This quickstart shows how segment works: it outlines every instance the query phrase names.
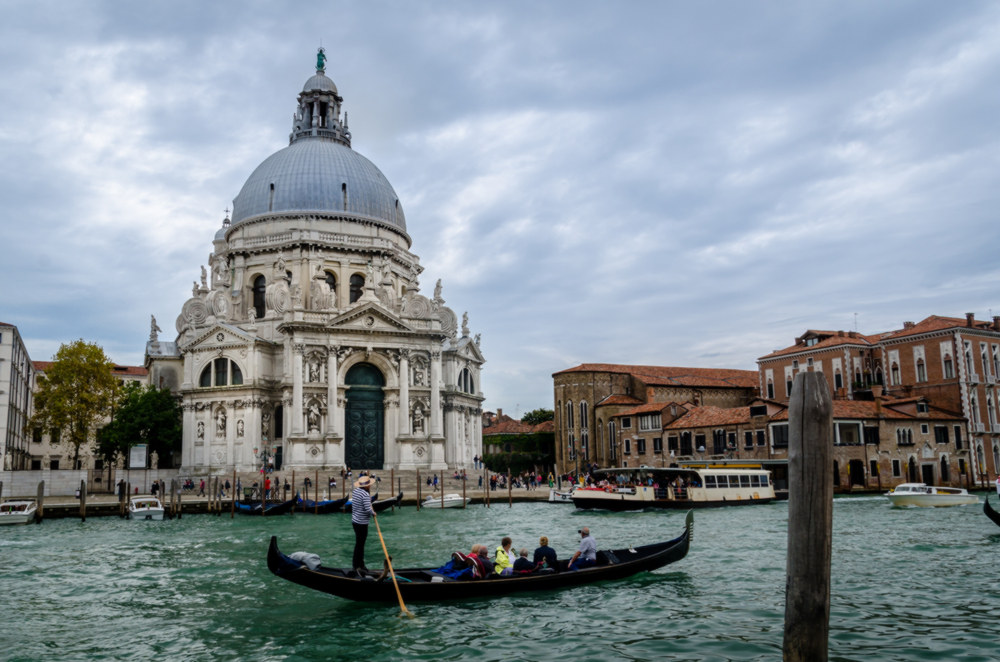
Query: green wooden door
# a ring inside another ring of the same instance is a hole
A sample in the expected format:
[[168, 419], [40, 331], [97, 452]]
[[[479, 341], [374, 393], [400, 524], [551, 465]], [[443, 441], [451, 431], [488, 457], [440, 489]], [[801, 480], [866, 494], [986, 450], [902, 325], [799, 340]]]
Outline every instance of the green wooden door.
[[361, 363], [352, 367], [345, 376], [346, 394], [345, 427], [345, 464], [353, 470], [368, 469], [382, 470], [384, 463], [384, 405], [383, 394], [384, 378], [379, 370], [371, 364]]

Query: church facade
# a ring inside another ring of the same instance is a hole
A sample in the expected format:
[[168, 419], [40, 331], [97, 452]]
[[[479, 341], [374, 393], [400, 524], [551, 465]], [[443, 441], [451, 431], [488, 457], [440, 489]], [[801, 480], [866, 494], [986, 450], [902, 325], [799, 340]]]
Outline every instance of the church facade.
[[202, 473], [273, 469], [330, 470], [446, 469], [469, 466], [482, 447], [480, 375], [484, 362], [478, 334], [471, 338], [465, 313], [460, 320], [445, 303], [439, 279], [430, 298], [420, 293], [421, 265], [412, 248], [402, 207], [391, 185], [375, 165], [351, 148], [351, 136], [336, 85], [325, 74], [325, 55], [320, 48], [316, 71], [299, 93], [289, 145], [261, 162], [234, 200], [232, 214], [214, 236], [213, 249], [176, 321], [176, 340], [160, 341], [161, 330], [153, 317], [145, 358], [151, 384], [172, 388], [183, 399], [182, 471]]

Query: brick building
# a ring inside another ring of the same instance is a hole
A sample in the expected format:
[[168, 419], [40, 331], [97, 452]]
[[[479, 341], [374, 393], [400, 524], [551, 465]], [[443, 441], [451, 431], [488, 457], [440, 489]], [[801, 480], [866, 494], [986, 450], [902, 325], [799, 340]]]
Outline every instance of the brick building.
[[[583, 364], [553, 374], [554, 385], [556, 465], [559, 472], [575, 471], [583, 465], [618, 466], [630, 461], [633, 450], [632, 432], [626, 433], [615, 418], [626, 412], [641, 410], [634, 421], [649, 452], [658, 447], [662, 453], [662, 440], [659, 409], [672, 403], [729, 408], [746, 406], [757, 394], [757, 373], [743, 370], [602, 364]], [[629, 446], [629, 455], [624, 455], [626, 439]]]
[[[765, 397], [787, 404], [795, 374], [803, 370], [823, 373], [836, 400], [876, 402], [895, 411], [910, 407], [922, 421], [914, 438], [920, 439], [934, 433], [930, 442], [909, 446], [908, 436], [900, 446], [892, 434], [884, 435], [881, 425], [878, 440], [879, 462], [900, 460], [908, 478], [937, 483], [985, 483], [1000, 466], [1000, 316], [994, 316], [991, 322], [978, 321], [971, 312], [964, 318], [931, 316], [917, 323], [907, 322], [899, 329], [871, 335], [840, 331], [807, 331], [791, 346], [758, 358], [760, 390]], [[868, 483], [874, 477], [868, 461]], [[891, 457], [886, 456], [886, 443], [892, 448]], [[875, 436], [865, 443], [874, 444]]]

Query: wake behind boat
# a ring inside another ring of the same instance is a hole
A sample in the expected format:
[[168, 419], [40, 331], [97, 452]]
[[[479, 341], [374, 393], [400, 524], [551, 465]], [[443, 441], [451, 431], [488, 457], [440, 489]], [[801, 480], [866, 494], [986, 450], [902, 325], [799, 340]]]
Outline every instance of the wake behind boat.
[[978, 497], [968, 494], [967, 489], [937, 486], [929, 486], [923, 483], [903, 483], [888, 492], [886, 496], [894, 506], [941, 507], [966, 505], [978, 503]]
[[[518, 592], [552, 590], [607, 580], [623, 579], [643, 571], [651, 571], [683, 559], [687, 554], [693, 532], [693, 511], [688, 511], [684, 531], [677, 538], [664, 542], [612, 550], [598, 550], [598, 565], [578, 571], [565, 571], [566, 559], [559, 562], [561, 571], [549, 573], [538, 572], [515, 576], [492, 575], [488, 578], [472, 580], [455, 580], [437, 573], [431, 568], [396, 569], [395, 573], [402, 601], [437, 601], [454, 599], [490, 597]], [[272, 536], [267, 555], [268, 568], [274, 575], [311, 589], [358, 601], [393, 603], [398, 599], [391, 577], [384, 574], [377, 579], [371, 575], [359, 576], [350, 568], [334, 568], [321, 565], [314, 555], [295, 553], [302, 561], [296, 560], [279, 550], [276, 536]]]

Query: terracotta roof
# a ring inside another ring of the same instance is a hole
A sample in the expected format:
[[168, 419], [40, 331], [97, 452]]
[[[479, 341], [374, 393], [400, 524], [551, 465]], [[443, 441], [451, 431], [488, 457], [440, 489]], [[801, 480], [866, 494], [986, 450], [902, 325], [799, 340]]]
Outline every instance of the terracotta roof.
[[505, 434], [529, 434], [554, 431], [554, 421], [545, 421], [536, 425], [529, 424], [516, 420], [504, 416], [504, 420], [498, 422], [482, 430], [483, 437]]
[[[883, 402], [881, 408], [881, 417], [876, 402], [872, 401], [842, 400], [833, 400], [832, 414], [835, 420], [842, 419], [875, 419], [880, 418], [898, 420], [916, 420], [916, 417], [892, 409], [887, 403]], [[771, 417], [771, 421], [787, 421], [790, 417], [787, 409]]]
[[660, 412], [672, 404], [676, 404], [677, 403], [659, 402], [653, 402], [651, 403], [643, 404], [614, 415], [614, 417], [623, 416], [647, 414], [648, 413]]
[[[827, 337], [820, 340], [814, 345], [808, 346], [801, 344], [796, 344], [786, 348], [777, 350], [759, 358], [758, 360], [763, 360], [804, 352], [816, 352], [828, 349], [832, 349], [846, 345], [854, 345], [864, 347], [868, 347], [878, 342], [878, 338], [857, 334], [853, 337], [847, 332], [838, 331]], [[808, 333], [801, 337], [807, 337]]]
[[[899, 330], [893, 331], [885, 335], [882, 339], [892, 339], [955, 328], [969, 328], [967, 319], [932, 315], [913, 325]], [[974, 320], [972, 328], [982, 330], [992, 330], [992, 322]]]
[[733, 369], [677, 367], [661, 366], [645, 366], [610, 364], [582, 364], [569, 369], [554, 373], [553, 376], [576, 372], [604, 372], [631, 375], [650, 385], [705, 386], [712, 386], [724, 388], [755, 388], [758, 383], [758, 373], [754, 371]]
[[606, 397], [599, 402], [598, 402], [596, 406], [616, 406], [637, 405], [642, 403], [642, 400], [628, 395], [613, 394]]
[[713, 427], [723, 425], [732, 425], [749, 424], [750, 418], [749, 407], [727, 408], [722, 408], [710, 406], [694, 407], [684, 415], [664, 427], [664, 429], [676, 429], [706, 427]]

